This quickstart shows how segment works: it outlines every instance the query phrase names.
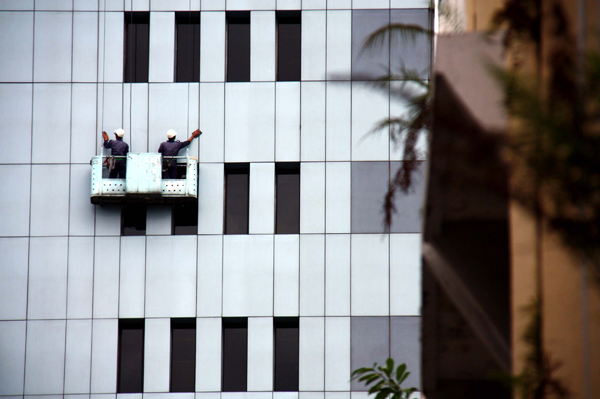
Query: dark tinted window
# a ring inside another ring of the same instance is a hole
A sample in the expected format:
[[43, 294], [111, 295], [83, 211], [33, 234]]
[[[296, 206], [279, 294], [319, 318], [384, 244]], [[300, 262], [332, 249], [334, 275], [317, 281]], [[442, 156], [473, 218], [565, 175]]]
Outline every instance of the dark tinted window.
[[299, 322], [298, 318], [274, 318], [274, 342], [275, 358], [274, 363], [275, 391], [298, 391], [299, 387]]
[[300, 221], [300, 168], [299, 163], [276, 163], [276, 234], [298, 234]]
[[222, 352], [223, 365], [222, 374], [222, 391], [236, 391], [241, 392], [247, 390], [247, 318], [223, 318], [222, 321], [222, 343], [223, 347]]
[[141, 235], [146, 235], [146, 204], [134, 204], [132, 205], [127, 205], [123, 206], [122, 211], [122, 235], [126, 236]]
[[245, 82], [250, 81], [250, 12], [227, 12], [226, 16], [227, 20], [227, 81], [233, 82], [238, 81]]
[[300, 81], [301, 73], [301, 15], [299, 11], [281, 11], [277, 13], [277, 81]]
[[199, 12], [176, 12], [176, 82], [199, 82], [200, 70], [200, 17]]
[[119, 329], [118, 364], [117, 393], [141, 393], [143, 389], [144, 348], [144, 319], [119, 319]]
[[[128, 83], [143, 82], [148, 82], [149, 56], [149, 12], [125, 12], [125, 31], [124, 82]], [[114, 62], [115, 60], [108, 60], [108, 62]]]
[[196, 348], [196, 319], [171, 319], [171, 365], [170, 388], [170, 392], [195, 392], [195, 370]]
[[225, 164], [225, 234], [248, 234], [249, 185], [249, 164]]
[[196, 200], [185, 204], [178, 204], [173, 206], [173, 235], [197, 235], [198, 211], [198, 204]]

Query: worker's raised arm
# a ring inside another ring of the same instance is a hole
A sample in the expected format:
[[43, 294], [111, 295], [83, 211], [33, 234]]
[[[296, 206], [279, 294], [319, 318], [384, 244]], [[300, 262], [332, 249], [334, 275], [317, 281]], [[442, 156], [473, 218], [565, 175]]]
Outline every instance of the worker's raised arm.
[[104, 141], [108, 141], [109, 139], [109, 137], [105, 131], [102, 132], [102, 136], [104, 140]]

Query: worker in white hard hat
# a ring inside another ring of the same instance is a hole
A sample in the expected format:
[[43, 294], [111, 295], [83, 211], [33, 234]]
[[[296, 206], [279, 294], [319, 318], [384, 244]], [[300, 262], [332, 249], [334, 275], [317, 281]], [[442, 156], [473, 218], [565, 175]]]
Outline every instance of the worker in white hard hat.
[[109, 178], [119, 178], [124, 179], [126, 175], [126, 162], [125, 157], [129, 151], [129, 147], [127, 143], [122, 140], [126, 132], [121, 128], [114, 130], [115, 140], [109, 140], [109, 137], [105, 131], [102, 132], [105, 148], [110, 148], [112, 157], [117, 156], [117, 158], [112, 158], [108, 164], [110, 172]]
[[[165, 157], [172, 157], [177, 156], [180, 150], [188, 146], [192, 141], [195, 138], [203, 133], [197, 128], [186, 141], [181, 142], [175, 140], [177, 133], [176, 131], [172, 130], [167, 131], [167, 136], [168, 140], [160, 144], [158, 151], [160, 153]], [[177, 161], [174, 159], [163, 159], [163, 179], [177, 179]]]

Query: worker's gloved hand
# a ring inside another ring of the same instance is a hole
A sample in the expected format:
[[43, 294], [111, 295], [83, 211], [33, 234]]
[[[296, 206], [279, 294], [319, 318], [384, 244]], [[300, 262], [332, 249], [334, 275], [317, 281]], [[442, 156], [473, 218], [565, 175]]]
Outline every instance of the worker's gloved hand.
[[104, 130], [102, 133], [102, 136], [104, 140], [109, 140], [109, 138], [106, 132]]
[[198, 129], [197, 129], [192, 133], [192, 137], [194, 138], [197, 137], [203, 133]]

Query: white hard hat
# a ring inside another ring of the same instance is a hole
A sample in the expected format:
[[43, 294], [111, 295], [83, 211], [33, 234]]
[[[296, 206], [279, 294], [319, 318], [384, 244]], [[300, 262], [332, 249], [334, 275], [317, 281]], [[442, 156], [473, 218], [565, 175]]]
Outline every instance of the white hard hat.
[[113, 132], [117, 135], [117, 137], [121, 138], [125, 135], [125, 131], [121, 128], [117, 129]]
[[177, 134], [177, 132], [171, 129], [167, 131], [167, 137], [170, 139], [174, 138]]

